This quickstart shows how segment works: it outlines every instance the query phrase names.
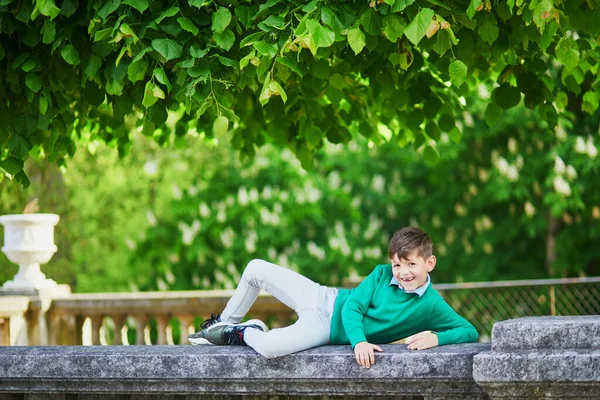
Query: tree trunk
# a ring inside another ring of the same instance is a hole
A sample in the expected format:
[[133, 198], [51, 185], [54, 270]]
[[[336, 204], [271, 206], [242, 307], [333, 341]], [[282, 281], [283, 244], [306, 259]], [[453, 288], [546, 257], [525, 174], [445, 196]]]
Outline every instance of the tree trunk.
[[554, 276], [553, 265], [557, 258], [556, 251], [556, 235], [560, 228], [560, 220], [552, 216], [552, 214], [549, 210], [548, 215], [548, 229], [546, 239], [546, 252], [545, 267], [547, 278], [553, 278]]

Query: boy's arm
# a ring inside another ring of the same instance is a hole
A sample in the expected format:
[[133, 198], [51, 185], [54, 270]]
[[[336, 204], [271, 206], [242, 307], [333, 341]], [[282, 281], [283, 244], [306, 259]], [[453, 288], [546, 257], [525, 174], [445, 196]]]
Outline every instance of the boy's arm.
[[478, 338], [478, 333], [473, 325], [453, 310], [451, 306], [446, 303], [441, 297], [438, 302], [433, 307], [430, 314], [431, 328], [438, 337], [438, 345], [476, 342]]
[[383, 266], [378, 266], [373, 271], [360, 285], [353, 290], [342, 309], [341, 314], [342, 323], [344, 327], [347, 336], [353, 349], [358, 342], [367, 342], [363, 329], [363, 318], [368, 308], [383, 271]]

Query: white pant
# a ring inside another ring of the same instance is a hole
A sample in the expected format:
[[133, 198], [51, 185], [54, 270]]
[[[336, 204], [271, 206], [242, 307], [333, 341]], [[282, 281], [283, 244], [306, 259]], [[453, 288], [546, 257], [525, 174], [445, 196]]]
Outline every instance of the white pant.
[[256, 299], [261, 289], [266, 291], [295, 311], [298, 315], [298, 320], [293, 325], [286, 327], [263, 332], [257, 329], [247, 328], [244, 334], [244, 341], [258, 353], [269, 358], [282, 356], [329, 343], [331, 319], [334, 305], [338, 290], [320, 285], [293, 271], [265, 261], [256, 259], [251, 261], [246, 267], [236, 290], [221, 315], [221, 319], [225, 322], [240, 323]]

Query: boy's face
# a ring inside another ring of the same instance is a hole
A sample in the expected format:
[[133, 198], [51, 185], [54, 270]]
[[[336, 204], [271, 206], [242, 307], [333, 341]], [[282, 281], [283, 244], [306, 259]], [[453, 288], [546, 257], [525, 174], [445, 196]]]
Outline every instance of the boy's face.
[[415, 250], [408, 255], [406, 259], [399, 259], [397, 254], [391, 259], [392, 269], [394, 276], [406, 291], [413, 291], [424, 285], [426, 283], [428, 273], [432, 271], [436, 264], [436, 257], [432, 255], [426, 259], [418, 255], [418, 252]]

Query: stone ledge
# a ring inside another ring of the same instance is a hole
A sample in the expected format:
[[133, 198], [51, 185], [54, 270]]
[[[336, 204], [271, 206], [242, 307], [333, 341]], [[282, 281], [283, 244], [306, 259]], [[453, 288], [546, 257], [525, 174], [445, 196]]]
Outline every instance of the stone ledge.
[[494, 399], [514, 398], [533, 399], [551, 398], [584, 399], [600, 399], [600, 316], [576, 317], [528, 317], [496, 323], [493, 328], [492, 351], [478, 354], [474, 357], [473, 374], [475, 381]]
[[517, 349], [542, 349], [553, 348], [557, 349], [574, 348], [600, 348], [600, 316], [571, 316], [567, 317], [525, 317], [494, 323], [492, 337], [492, 351], [503, 351]]
[[422, 396], [426, 398], [454, 397], [487, 399], [484, 391], [473, 380], [473, 356], [490, 348], [488, 344], [464, 344], [446, 346], [418, 352], [407, 350], [406, 345], [382, 345], [384, 352], [376, 354], [376, 364], [369, 369], [364, 369], [357, 365], [349, 346], [324, 346], [281, 358], [269, 359], [258, 356], [251, 348], [220, 346], [128, 346], [42, 347], [0, 347], [0, 392], [23, 393], [99, 393], [186, 395], [307, 395], [334, 396], [345, 395], [370, 397], [377, 396], [391, 397]]

